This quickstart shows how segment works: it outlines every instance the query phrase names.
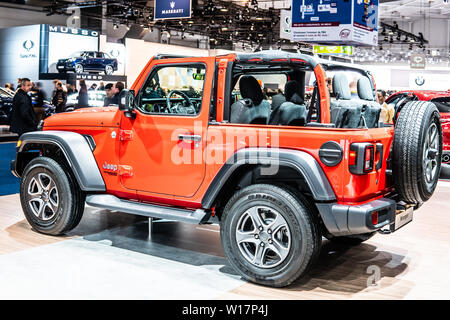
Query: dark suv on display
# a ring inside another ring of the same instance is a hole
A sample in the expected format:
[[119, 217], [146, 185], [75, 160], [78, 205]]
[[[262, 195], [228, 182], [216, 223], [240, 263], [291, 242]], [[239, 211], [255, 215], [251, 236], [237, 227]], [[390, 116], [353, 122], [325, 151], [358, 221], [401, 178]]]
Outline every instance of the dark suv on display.
[[118, 63], [117, 59], [112, 58], [107, 54], [102, 52], [90, 51], [85, 51], [81, 52], [74, 53], [70, 58], [64, 59], [60, 59], [57, 64], [57, 69], [59, 73], [64, 73], [68, 71], [73, 71], [77, 73], [90, 72], [103, 72], [108, 75], [113, 74], [118, 68]]
[[0, 125], [8, 125], [9, 123], [9, 118], [12, 110], [12, 106], [13, 94], [9, 92], [2, 88], [0, 88]]

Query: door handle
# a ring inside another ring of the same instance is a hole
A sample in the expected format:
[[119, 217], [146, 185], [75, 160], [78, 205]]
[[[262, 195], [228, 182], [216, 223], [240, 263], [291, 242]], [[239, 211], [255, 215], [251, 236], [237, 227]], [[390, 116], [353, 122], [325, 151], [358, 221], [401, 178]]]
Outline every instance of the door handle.
[[188, 141], [200, 142], [202, 139], [203, 138], [199, 135], [193, 135], [179, 134], [178, 137], [179, 140]]

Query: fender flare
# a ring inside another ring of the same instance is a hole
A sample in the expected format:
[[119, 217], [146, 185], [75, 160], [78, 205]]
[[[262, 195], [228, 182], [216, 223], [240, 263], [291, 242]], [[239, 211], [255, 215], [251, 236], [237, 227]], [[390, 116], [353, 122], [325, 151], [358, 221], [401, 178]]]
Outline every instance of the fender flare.
[[38, 144], [55, 145], [62, 151], [80, 187], [84, 191], [106, 191], [106, 187], [95, 159], [93, 155], [92, 150], [85, 137], [78, 133], [66, 131], [37, 131], [23, 134], [19, 140], [22, 141], [16, 153], [16, 163], [18, 160], [18, 155], [23, 152], [26, 146], [30, 144]]
[[336, 196], [326, 176], [321, 167], [314, 157], [305, 152], [296, 150], [271, 148], [246, 148], [238, 151], [231, 157], [226, 162], [219, 171], [208, 188], [202, 200], [202, 207], [209, 210], [213, 205], [216, 198], [219, 194], [225, 184], [231, 176], [233, 172], [243, 165], [250, 164], [269, 165], [274, 166], [279, 165], [284, 166], [288, 166], [298, 171], [305, 179], [312, 193], [314, 200], [324, 202], [329, 202], [336, 201]]

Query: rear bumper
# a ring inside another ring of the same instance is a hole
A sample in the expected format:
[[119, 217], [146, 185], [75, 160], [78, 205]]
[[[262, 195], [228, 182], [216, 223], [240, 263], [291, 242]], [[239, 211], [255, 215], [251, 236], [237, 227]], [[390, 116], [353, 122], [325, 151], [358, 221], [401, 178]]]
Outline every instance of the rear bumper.
[[[379, 230], [386, 226], [394, 223], [396, 214], [397, 204], [393, 199], [382, 198], [364, 204], [355, 206], [332, 203], [317, 203], [320, 214], [327, 229], [333, 236], [341, 236], [368, 233]], [[372, 222], [372, 215], [374, 212], [378, 212], [378, 221], [375, 226]]]

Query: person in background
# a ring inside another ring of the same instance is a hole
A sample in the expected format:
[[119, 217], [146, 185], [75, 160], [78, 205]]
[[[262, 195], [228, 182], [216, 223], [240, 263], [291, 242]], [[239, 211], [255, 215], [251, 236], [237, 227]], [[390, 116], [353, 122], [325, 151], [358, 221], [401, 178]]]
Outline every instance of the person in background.
[[385, 101], [387, 96], [385, 91], [383, 90], [382, 90], [378, 92], [378, 101], [381, 105], [381, 109], [380, 120], [385, 123], [392, 124], [393, 124], [393, 119], [395, 115], [395, 111], [394, 107], [388, 105]]
[[95, 91], [97, 88], [97, 84], [95, 83], [93, 83], [91, 87], [90, 86], [89, 91]]
[[17, 90], [14, 88], [14, 84], [12, 82], [10, 85], [10, 89], [12, 92], [13, 93]]
[[21, 83], [20, 87], [15, 94], [13, 100], [13, 106], [11, 118], [11, 122], [10, 131], [16, 133], [20, 136], [27, 132], [36, 131], [38, 124], [38, 120], [32, 106], [31, 98], [28, 94], [31, 89], [31, 81], [27, 78], [21, 79]]
[[4, 87], [6, 91], [12, 94], [14, 94], [14, 91], [11, 90], [10, 85], [9, 83], [5, 83], [5, 86]]
[[69, 94], [78, 93], [78, 91], [75, 84], [67, 84], [68, 88], [68, 96]]
[[19, 88], [20, 89], [22, 82], [22, 78], [18, 78], [17, 81], [17, 89], [16, 92]]
[[100, 84], [98, 88], [96, 89], [99, 90], [104, 91], [105, 89], [105, 87], [104, 82], [100, 82]]
[[332, 78], [327, 78], [327, 86], [330, 96], [330, 97], [334, 97], [333, 89], [332, 84]]
[[108, 83], [105, 87], [106, 96], [104, 100], [104, 105], [105, 107], [110, 105], [113, 97], [114, 96], [113, 85], [112, 83]]
[[119, 97], [121, 92], [124, 88], [124, 84], [122, 82], [118, 82], [114, 85], [113, 89], [114, 95], [111, 100], [110, 103], [111, 104], [118, 105], [119, 103]]
[[351, 94], [351, 98], [354, 99], [359, 99], [357, 88], [357, 81], [351, 81], [349, 85]]
[[55, 91], [53, 96], [52, 103], [56, 108], [56, 113], [64, 112], [66, 103], [67, 95], [67, 94], [63, 89], [63, 87], [62, 82], [58, 81], [56, 84]]
[[45, 111], [44, 106], [43, 108], [45, 96], [41, 88], [41, 83], [37, 82], [32, 88], [30, 92], [30, 96], [34, 99], [35, 103], [33, 106], [33, 108], [37, 116], [38, 120], [39, 121], [44, 119]]
[[84, 108], [89, 107], [89, 102], [87, 86], [86, 85], [85, 80], [81, 79], [83, 80], [80, 80], [80, 88], [78, 98], [78, 108]]

